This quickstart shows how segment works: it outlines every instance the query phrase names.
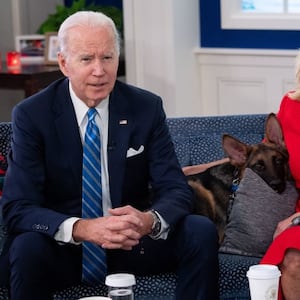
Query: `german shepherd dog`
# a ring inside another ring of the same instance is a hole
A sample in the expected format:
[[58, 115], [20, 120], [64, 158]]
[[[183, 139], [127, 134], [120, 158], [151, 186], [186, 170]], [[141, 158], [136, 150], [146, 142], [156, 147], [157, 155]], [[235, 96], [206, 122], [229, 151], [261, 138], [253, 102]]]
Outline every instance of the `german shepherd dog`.
[[229, 161], [213, 167], [209, 168], [203, 172], [187, 176], [188, 183], [193, 188], [195, 196], [195, 213], [207, 216], [216, 224], [219, 236], [219, 242], [223, 240], [225, 225], [226, 225], [235, 192], [239, 182], [242, 179], [245, 168], [250, 168], [256, 173], [277, 192], [281, 193], [285, 190], [286, 182], [290, 175], [288, 165], [288, 160], [289, 156], [284, 143], [281, 127], [275, 113], [270, 113], [267, 118], [265, 125], [265, 140], [258, 144], [248, 145], [227, 134], [223, 135], [222, 143], [224, 151], [228, 157]]

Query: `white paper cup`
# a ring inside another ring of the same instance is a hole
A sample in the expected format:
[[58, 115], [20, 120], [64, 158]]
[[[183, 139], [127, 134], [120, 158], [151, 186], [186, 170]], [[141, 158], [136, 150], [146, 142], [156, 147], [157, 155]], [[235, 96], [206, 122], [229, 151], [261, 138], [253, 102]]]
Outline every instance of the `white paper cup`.
[[273, 265], [265, 264], [252, 265], [247, 272], [247, 276], [249, 281], [249, 286], [250, 290], [251, 300], [277, 300], [278, 298], [279, 279], [281, 275], [281, 273], [277, 266]]
[[87, 297], [81, 298], [78, 300], [111, 300], [111, 298], [99, 296], [90, 296], [92, 297]]

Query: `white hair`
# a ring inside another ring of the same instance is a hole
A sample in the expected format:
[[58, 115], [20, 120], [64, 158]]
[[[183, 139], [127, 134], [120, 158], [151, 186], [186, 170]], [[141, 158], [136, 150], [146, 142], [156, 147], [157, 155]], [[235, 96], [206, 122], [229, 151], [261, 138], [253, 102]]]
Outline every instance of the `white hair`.
[[295, 92], [291, 93], [289, 93], [289, 97], [293, 98], [292, 99], [300, 101], [300, 52], [298, 52], [298, 54], [296, 58], [295, 65], [295, 71], [296, 83]]
[[71, 15], [67, 18], [64, 21], [61, 25], [58, 32], [58, 40], [61, 53], [67, 56], [68, 52], [68, 42], [69, 30], [77, 26], [100, 27], [105, 26], [112, 29], [112, 33], [114, 34], [115, 44], [116, 49], [118, 56], [120, 53], [120, 36], [116, 28], [115, 24], [111, 18], [100, 12], [88, 11], [80, 11]]

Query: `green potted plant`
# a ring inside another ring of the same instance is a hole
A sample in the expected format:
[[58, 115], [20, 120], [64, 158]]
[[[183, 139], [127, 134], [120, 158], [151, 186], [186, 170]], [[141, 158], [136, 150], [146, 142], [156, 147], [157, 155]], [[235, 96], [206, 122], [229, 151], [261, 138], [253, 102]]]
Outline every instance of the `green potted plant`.
[[46, 20], [38, 27], [37, 33], [42, 34], [53, 33], [58, 32], [60, 26], [63, 21], [69, 16], [74, 13], [78, 11], [85, 11], [89, 10], [94, 11], [99, 11], [105, 14], [111, 18], [115, 22], [117, 30], [119, 31], [121, 41], [120, 54], [120, 58], [118, 75], [125, 75], [125, 60], [124, 56], [123, 33], [123, 17], [122, 10], [117, 7], [113, 6], [107, 6], [97, 5], [93, 2], [87, 6], [86, 0], [74, 0], [70, 7], [63, 5], [56, 5], [56, 11], [54, 14], [50, 14]]
[[118, 30], [122, 38], [123, 36], [123, 18], [122, 11], [118, 7], [97, 5], [93, 3], [87, 5], [85, 0], [77, 0], [72, 2], [72, 6], [68, 7], [64, 5], [56, 5], [56, 11], [54, 14], [50, 14], [46, 20], [41, 24], [36, 33], [43, 34], [50, 32], [57, 32], [61, 23], [69, 16], [74, 13], [78, 11], [87, 10], [98, 11], [102, 12], [112, 18], [115, 23]]

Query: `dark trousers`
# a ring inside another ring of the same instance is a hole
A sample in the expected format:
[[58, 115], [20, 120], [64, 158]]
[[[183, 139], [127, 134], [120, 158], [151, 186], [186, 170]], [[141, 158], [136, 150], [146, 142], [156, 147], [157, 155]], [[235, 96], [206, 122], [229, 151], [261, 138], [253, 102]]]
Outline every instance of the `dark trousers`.
[[[114, 250], [107, 251], [109, 272], [130, 272], [136, 275], [146, 275], [174, 271], [178, 276], [178, 282], [176, 292], [176, 299], [181, 300], [187, 299], [200, 300], [219, 300], [218, 285], [218, 239], [215, 227], [207, 218], [193, 215], [189, 215], [182, 220], [166, 240], [153, 240], [148, 237], [143, 238], [140, 242], [132, 251]], [[41, 300], [52, 299], [54, 291], [81, 282], [81, 247], [72, 245], [60, 245], [55, 241], [39, 233], [29, 232], [18, 235], [13, 241], [7, 253], [0, 261], [1, 272], [0, 283], [10, 282], [11, 300]]]

